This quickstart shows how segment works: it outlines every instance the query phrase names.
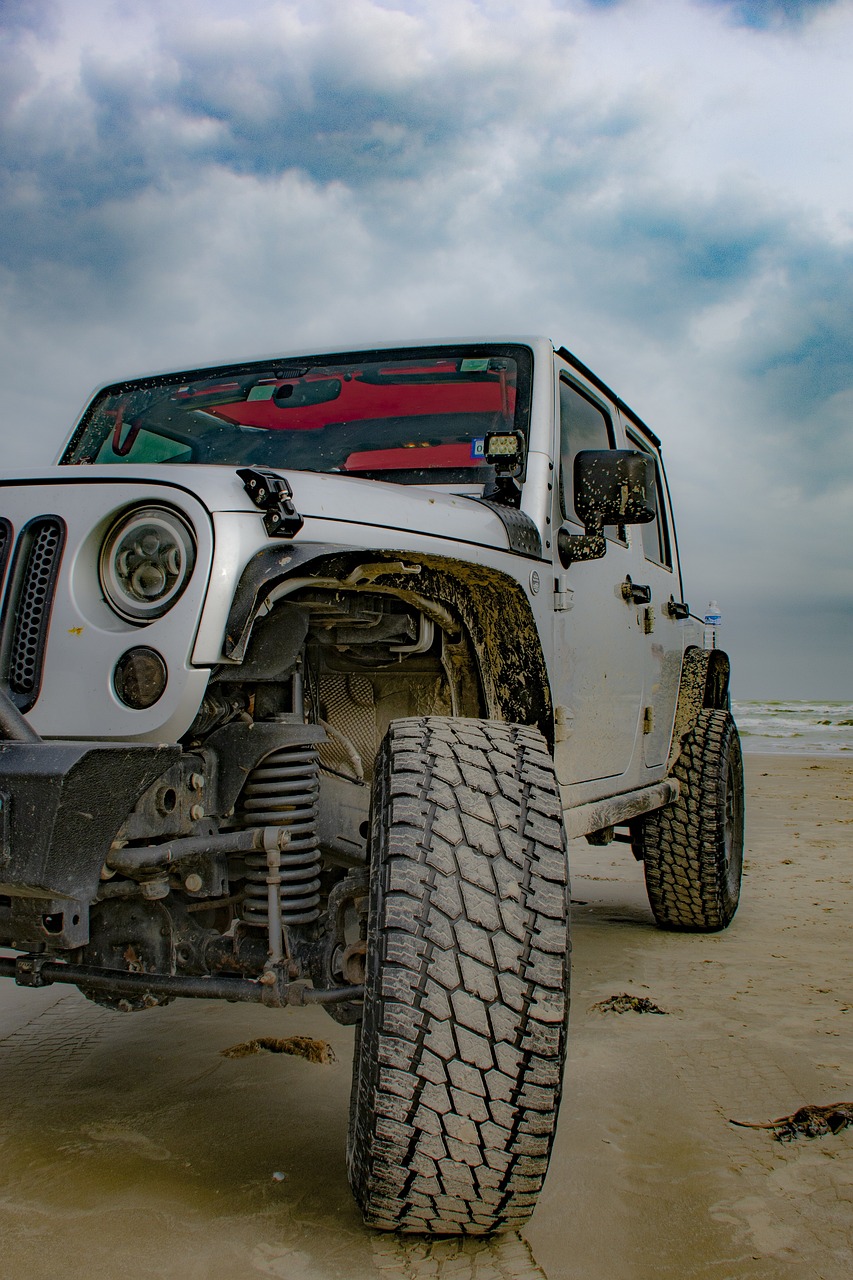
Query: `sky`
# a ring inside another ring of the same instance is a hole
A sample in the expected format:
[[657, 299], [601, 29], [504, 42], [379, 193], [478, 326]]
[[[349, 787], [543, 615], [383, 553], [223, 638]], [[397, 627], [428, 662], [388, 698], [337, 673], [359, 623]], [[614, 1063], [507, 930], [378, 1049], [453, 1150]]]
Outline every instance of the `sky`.
[[718, 600], [738, 699], [853, 699], [853, 164], [853, 0], [179, 0], [0, 0], [0, 468], [5, 471], [51, 463], [95, 385], [146, 372], [290, 351], [423, 338], [544, 333], [591, 365], [662, 437], [678, 527], [687, 598], [696, 613]]

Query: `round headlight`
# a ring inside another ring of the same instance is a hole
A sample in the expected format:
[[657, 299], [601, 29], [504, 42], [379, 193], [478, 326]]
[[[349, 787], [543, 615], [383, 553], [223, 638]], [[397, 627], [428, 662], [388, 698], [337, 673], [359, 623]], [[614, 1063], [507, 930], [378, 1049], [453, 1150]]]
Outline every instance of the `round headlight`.
[[194, 566], [195, 552], [193, 536], [189, 524], [176, 512], [162, 507], [141, 507], [123, 515], [111, 529], [103, 544], [100, 557], [100, 579], [106, 599], [118, 615], [130, 621], [141, 623], [159, 618], [173, 606], [187, 585]]

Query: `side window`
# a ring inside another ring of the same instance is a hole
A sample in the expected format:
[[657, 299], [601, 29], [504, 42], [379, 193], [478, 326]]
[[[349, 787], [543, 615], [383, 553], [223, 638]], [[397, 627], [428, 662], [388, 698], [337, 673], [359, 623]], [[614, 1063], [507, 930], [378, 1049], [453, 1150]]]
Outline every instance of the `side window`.
[[572, 499], [573, 472], [575, 455], [584, 450], [600, 450], [613, 448], [613, 435], [609, 418], [595, 403], [561, 376], [559, 389], [560, 401], [560, 426], [561, 436], [560, 495], [561, 513], [564, 518], [579, 523]]
[[629, 432], [628, 441], [630, 446], [652, 457], [655, 464], [655, 488], [653, 498], [657, 518], [649, 523], [638, 526], [641, 531], [643, 549], [645, 558], [668, 569], [672, 568], [671, 540], [667, 518], [661, 462], [654, 451], [647, 442]]

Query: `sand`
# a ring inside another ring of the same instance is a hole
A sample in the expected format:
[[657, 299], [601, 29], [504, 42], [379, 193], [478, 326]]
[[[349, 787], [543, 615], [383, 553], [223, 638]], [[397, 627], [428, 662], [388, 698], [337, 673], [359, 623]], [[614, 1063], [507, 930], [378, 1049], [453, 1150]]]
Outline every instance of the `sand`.
[[[847, 1280], [853, 1272], [853, 1127], [831, 1136], [780, 1144], [766, 1131], [732, 1127], [728, 1119], [768, 1121], [806, 1104], [853, 1100], [853, 764], [838, 759], [748, 756], [747, 867], [741, 909], [727, 933], [703, 937], [668, 935], [652, 927], [639, 867], [623, 844], [594, 849], [579, 841], [572, 848], [575, 956], [571, 1048], [557, 1141], [545, 1191], [523, 1238], [433, 1243], [382, 1237], [364, 1230], [347, 1188], [344, 1155], [352, 1035], [319, 1010], [276, 1012], [182, 1001], [141, 1015], [117, 1015], [97, 1008], [73, 990], [24, 991], [0, 982], [0, 1072], [4, 1113], [0, 1151], [0, 1280], [156, 1277], [207, 1280], [269, 1276], [297, 1280], [358, 1280], [376, 1276], [470, 1280], [662, 1280]], [[269, 1052], [226, 1059], [219, 1050], [259, 1037], [298, 1034], [328, 1040], [338, 1059], [325, 1065]], [[593, 1004], [621, 992], [648, 997], [667, 1015], [598, 1013]]]

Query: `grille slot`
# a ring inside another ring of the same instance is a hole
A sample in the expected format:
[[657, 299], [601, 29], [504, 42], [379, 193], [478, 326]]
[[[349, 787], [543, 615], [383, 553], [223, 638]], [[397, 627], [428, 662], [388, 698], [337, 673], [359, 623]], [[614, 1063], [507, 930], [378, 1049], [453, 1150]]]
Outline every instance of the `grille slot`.
[[0, 588], [2, 585], [5, 571], [8, 558], [12, 544], [12, 537], [13, 533], [11, 523], [5, 517], [0, 517]]
[[9, 692], [13, 702], [24, 712], [35, 704], [40, 688], [44, 653], [55, 586], [65, 539], [64, 523], [57, 516], [42, 516], [30, 521], [22, 531], [17, 547], [6, 604], [4, 621], [14, 617], [11, 642], [7, 655], [6, 668]]

